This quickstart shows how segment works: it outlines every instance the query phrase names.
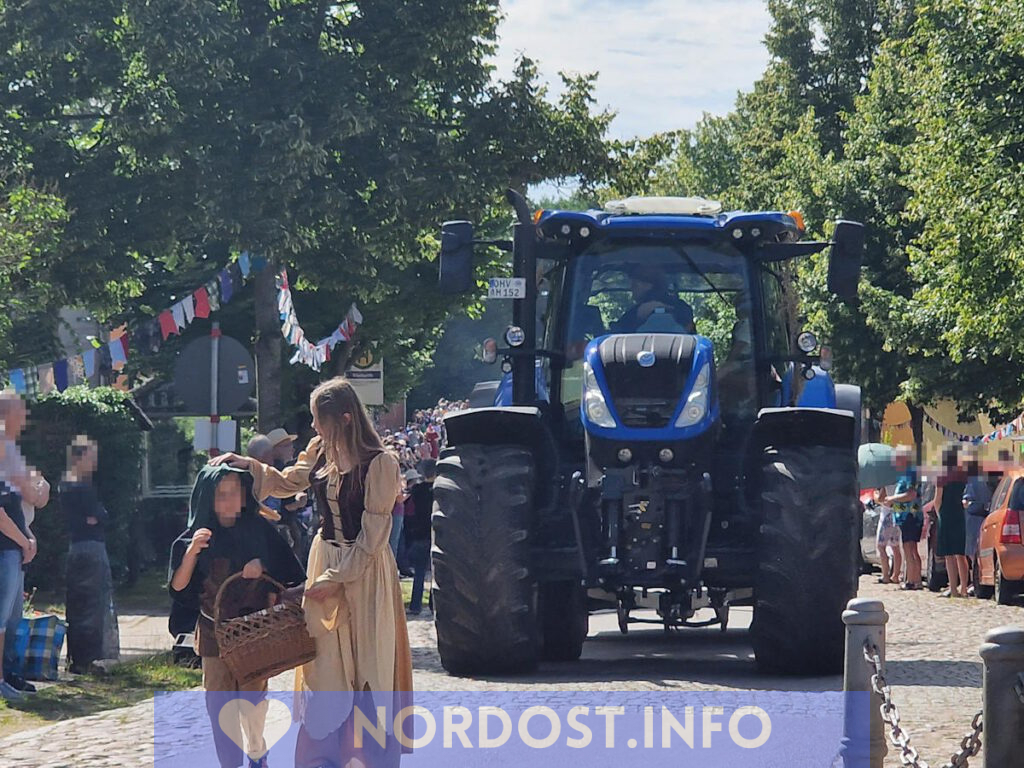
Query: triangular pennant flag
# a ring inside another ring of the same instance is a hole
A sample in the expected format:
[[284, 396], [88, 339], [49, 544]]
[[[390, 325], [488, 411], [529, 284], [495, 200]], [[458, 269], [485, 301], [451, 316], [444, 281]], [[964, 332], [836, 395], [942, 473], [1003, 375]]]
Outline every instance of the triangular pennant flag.
[[363, 317], [355, 304], [352, 304], [350, 311], [350, 315], [354, 323], [358, 325], [363, 323]]
[[127, 360], [123, 344], [120, 339], [109, 342], [108, 347], [110, 351], [111, 365], [114, 370], [120, 370], [125, 364]]
[[39, 394], [39, 373], [36, 367], [23, 369], [25, 384], [25, 396], [29, 399], [35, 399]]
[[230, 302], [233, 295], [233, 286], [230, 273], [227, 269], [223, 269], [218, 277], [220, 286], [220, 304], [224, 305]]
[[179, 331], [186, 327], [184, 305], [180, 302], [174, 305], [171, 310], [174, 322]]
[[69, 359], [69, 365], [71, 381], [72, 385], [79, 384], [85, 380], [85, 370], [82, 355], [77, 355]]
[[186, 321], [189, 325], [192, 323], [195, 317], [195, 309], [192, 295], [188, 295], [181, 302], [183, 307]]
[[56, 389], [60, 392], [64, 392], [68, 387], [68, 362], [65, 358], [53, 363], [54, 382]]
[[239, 256], [238, 262], [243, 278], [248, 278], [251, 270], [251, 261], [249, 251], [243, 251]]
[[112, 381], [112, 356], [109, 344], [102, 346], [97, 352], [97, 363], [96, 365], [98, 373], [102, 381], [108, 382]]
[[39, 390], [40, 394], [45, 395], [53, 391], [56, 386], [54, 378], [54, 374], [53, 365], [50, 363], [38, 366], [38, 372]]
[[215, 278], [208, 282], [205, 286], [207, 293], [208, 302], [211, 313], [220, 310], [219, 278]]
[[84, 351], [82, 356], [86, 379], [91, 379], [94, 377], [96, 370], [96, 349], [89, 349]]
[[9, 371], [10, 386], [20, 395], [24, 395], [26, 390], [26, 384], [24, 371], [20, 368]]
[[193, 295], [195, 307], [195, 316], [201, 318], [208, 318], [210, 314], [209, 296], [205, 287], [200, 287]]
[[166, 341], [171, 334], [178, 334], [178, 328], [171, 310], [165, 310], [159, 314], [159, 320], [162, 338]]

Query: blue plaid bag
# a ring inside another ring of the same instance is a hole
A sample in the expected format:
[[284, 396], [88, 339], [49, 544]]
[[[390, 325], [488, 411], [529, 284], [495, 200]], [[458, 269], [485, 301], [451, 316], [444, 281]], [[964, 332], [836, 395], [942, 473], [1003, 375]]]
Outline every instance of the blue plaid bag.
[[27, 680], [46, 681], [57, 680], [59, 675], [58, 668], [67, 628], [67, 623], [54, 614], [48, 614], [21, 618], [15, 638], [15, 653], [19, 663], [21, 675]]

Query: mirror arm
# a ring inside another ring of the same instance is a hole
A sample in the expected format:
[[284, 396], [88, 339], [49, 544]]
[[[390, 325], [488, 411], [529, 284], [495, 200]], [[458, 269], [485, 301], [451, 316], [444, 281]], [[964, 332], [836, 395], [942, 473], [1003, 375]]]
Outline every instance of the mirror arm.
[[520, 224], [532, 225], [533, 222], [528, 202], [524, 196], [516, 190], [510, 188], [506, 190], [506, 199], [512, 206], [516, 212]]

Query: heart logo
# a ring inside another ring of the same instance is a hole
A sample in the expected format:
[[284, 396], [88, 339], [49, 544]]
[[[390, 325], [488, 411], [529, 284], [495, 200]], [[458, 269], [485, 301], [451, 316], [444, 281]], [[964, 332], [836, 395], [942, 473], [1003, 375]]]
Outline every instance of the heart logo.
[[238, 698], [228, 702], [222, 707], [218, 716], [218, 722], [223, 732], [253, 760], [260, 760], [288, 731], [292, 723], [291, 713], [287, 705], [278, 700], [269, 698], [257, 704]]

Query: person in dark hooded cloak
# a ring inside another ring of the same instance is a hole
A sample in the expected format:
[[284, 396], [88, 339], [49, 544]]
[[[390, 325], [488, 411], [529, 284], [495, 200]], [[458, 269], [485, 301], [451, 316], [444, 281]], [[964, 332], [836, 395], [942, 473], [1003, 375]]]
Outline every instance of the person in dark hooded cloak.
[[[248, 754], [250, 768], [267, 768], [267, 747], [263, 734], [268, 705], [266, 698], [267, 679], [241, 684], [221, 659], [214, 631], [216, 594], [228, 577], [241, 572], [243, 579], [228, 586], [221, 601], [221, 615], [228, 619], [269, 608], [279, 597], [277, 588], [261, 578], [265, 574], [287, 587], [303, 584], [305, 577], [304, 570], [288, 546], [260, 511], [249, 474], [224, 465], [204, 467], [197, 477], [190, 501], [189, 519], [190, 543], [175, 568], [169, 589], [174, 599], [199, 611], [196, 633], [196, 647], [201, 658], [207, 709], [213, 730], [215, 747], [222, 768], [239, 768]], [[240, 697], [254, 706], [239, 711], [239, 723], [223, 724], [220, 719], [221, 710], [229, 702]], [[226, 732], [233, 727], [242, 729], [233, 733], [234, 739]], [[246, 746], [244, 755], [240, 746], [242, 733]]]

